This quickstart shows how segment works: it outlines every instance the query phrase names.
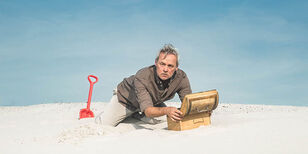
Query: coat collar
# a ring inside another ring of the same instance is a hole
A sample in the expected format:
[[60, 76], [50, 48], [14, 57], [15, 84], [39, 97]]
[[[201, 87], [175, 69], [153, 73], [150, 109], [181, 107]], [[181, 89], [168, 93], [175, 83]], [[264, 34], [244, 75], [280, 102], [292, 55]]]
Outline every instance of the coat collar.
[[160, 79], [157, 73], [156, 69], [157, 69], [155, 65], [153, 65], [154, 77], [155, 82], [159, 89], [160, 90], [164, 90], [169, 87], [170, 84], [174, 79], [177, 73], [177, 71], [175, 71], [171, 78], [170, 78], [166, 80], [164, 80]]

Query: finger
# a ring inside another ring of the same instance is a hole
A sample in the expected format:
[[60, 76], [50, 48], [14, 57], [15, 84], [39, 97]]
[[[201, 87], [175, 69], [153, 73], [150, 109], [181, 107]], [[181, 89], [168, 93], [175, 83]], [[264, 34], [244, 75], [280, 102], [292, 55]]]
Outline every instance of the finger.
[[183, 113], [179, 110], [176, 110], [175, 113], [176, 114], [180, 117], [182, 117]]
[[178, 113], [182, 115], [183, 114], [180, 110], [176, 110], [176, 113]]
[[181, 120], [179, 120], [172, 118], [170, 119], [175, 122], [179, 122]]
[[182, 118], [175, 115], [171, 117], [173, 118], [172, 119], [176, 120], [177, 121], [183, 120], [182, 119]]
[[170, 118], [171, 120], [175, 122], [179, 122], [176, 120], [171, 117]]
[[175, 113], [172, 115], [178, 118], [182, 118], [182, 117], [179, 113]]

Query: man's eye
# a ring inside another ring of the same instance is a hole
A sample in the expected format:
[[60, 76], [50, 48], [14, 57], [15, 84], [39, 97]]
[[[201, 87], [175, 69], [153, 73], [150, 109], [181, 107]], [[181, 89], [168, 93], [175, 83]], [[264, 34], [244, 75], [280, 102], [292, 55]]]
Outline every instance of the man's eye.
[[159, 64], [164, 66], [166, 64], [163, 63], [161, 63]]
[[168, 67], [171, 69], [175, 67], [172, 65], [168, 65]]

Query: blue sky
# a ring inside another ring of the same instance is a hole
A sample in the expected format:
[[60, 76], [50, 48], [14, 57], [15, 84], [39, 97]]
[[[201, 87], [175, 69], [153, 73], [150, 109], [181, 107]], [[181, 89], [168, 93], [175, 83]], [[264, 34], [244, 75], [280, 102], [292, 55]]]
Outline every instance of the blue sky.
[[[308, 89], [307, 53], [308, 45], [308, 1], [282, 1], [274, 0], [270, 1], [238, 0], [223, 1], [217, 0], [192, 1], [166, 0], [147, 1], [137, 0], [93, 1], [77, 0], [65, 1], [61, 0], [45, 1], [27, 0], [29, 1], [0, 0], [0, 105], [26, 105], [63, 102], [87, 102], [89, 86], [87, 77], [90, 73], [99, 76], [99, 82], [94, 87], [92, 101], [108, 102], [111, 97], [113, 88], [126, 77], [132, 75], [139, 69], [153, 64], [158, 50], [166, 43], [171, 43], [180, 50], [180, 66], [189, 76], [193, 92], [215, 89], [219, 90], [221, 103], [259, 104], [278, 105], [308, 105], [308, 97], [306, 93]], [[177, 97], [173, 101], [180, 101]]]

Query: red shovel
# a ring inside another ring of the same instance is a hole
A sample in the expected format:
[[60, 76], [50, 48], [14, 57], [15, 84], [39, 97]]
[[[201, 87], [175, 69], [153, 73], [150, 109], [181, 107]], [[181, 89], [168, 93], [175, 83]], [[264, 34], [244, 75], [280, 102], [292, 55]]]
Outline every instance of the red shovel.
[[[90, 83], [90, 87], [88, 99], [87, 106], [87, 108], [81, 109], [79, 115], [79, 117], [80, 115], [79, 120], [83, 118], [89, 118], [94, 117], [94, 113], [90, 110], [91, 97], [92, 97], [93, 86], [98, 80], [98, 78], [97, 77], [93, 75], [89, 75], [88, 78], [88, 79]], [[90, 77], [95, 78], [95, 82], [92, 82], [90, 78]]]

